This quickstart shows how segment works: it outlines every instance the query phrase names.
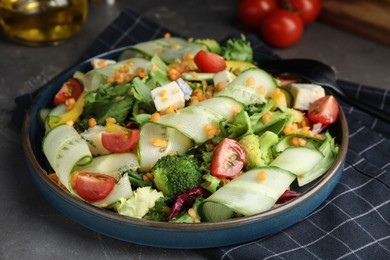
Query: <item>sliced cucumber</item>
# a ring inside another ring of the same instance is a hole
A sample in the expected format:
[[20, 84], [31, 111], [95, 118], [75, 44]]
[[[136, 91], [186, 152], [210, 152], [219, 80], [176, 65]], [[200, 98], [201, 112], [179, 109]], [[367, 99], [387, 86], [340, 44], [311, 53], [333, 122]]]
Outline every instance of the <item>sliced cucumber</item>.
[[205, 100], [201, 102], [195, 104], [194, 106], [198, 106], [205, 107], [214, 112], [220, 115], [225, 119], [232, 119], [238, 112], [242, 111], [245, 107], [246, 106], [230, 97], [216, 97], [214, 98]]
[[274, 80], [271, 75], [264, 71], [260, 69], [249, 69], [241, 74], [224, 88], [216, 95], [221, 96], [229, 96], [245, 104], [250, 105], [248, 104], [264, 103], [277, 86]]
[[66, 106], [63, 102], [62, 104], [60, 104], [51, 109], [49, 109], [48, 113], [47, 113], [45, 118], [42, 117], [44, 116], [40, 114], [41, 119], [45, 120], [44, 121], [45, 129], [47, 132], [50, 128], [48, 121], [49, 116], [57, 116], [62, 114], [66, 112], [67, 110]]
[[107, 131], [106, 130], [106, 126], [97, 125], [93, 127], [92, 127], [85, 131], [80, 134], [81, 137], [87, 142], [92, 155], [96, 156], [99, 155], [104, 155], [112, 153], [104, 147], [102, 143], [102, 133]]
[[88, 145], [85, 140], [83, 140], [75, 129], [68, 125], [64, 124], [54, 128], [49, 131], [44, 138], [43, 143], [43, 151], [51, 166], [57, 175], [62, 184], [69, 190], [72, 190], [69, 183], [71, 173], [76, 166], [89, 164], [92, 160], [92, 156], [89, 150]]
[[218, 127], [220, 122], [224, 119], [222, 116], [214, 112], [206, 107], [198, 106], [191, 106], [179, 110], [173, 114], [169, 114], [161, 116], [159, 120], [154, 123], [166, 126], [171, 127], [176, 129], [191, 139], [198, 144], [202, 143], [210, 139], [207, 130], [208, 126], [214, 127]]
[[107, 197], [99, 201], [93, 202], [92, 204], [99, 207], [108, 207], [112, 204], [118, 201], [122, 198], [129, 199], [132, 195], [132, 190], [129, 178], [128, 177], [127, 173], [125, 173], [119, 180], [115, 185], [113, 189]]
[[136, 154], [130, 153], [112, 153], [114, 154], [105, 155], [94, 157], [91, 163], [87, 165], [83, 166], [78, 166], [73, 170], [77, 171], [92, 172], [106, 174], [118, 179], [128, 170], [135, 171], [139, 168], [138, 158]]
[[181, 74], [181, 77], [186, 80], [191, 81], [200, 81], [204, 80], [208, 81], [212, 81], [215, 74], [213, 73], [205, 73], [189, 72], [185, 72]]
[[293, 145], [291, 143], [292, 138], [296, 137], [301, 138], [307, 139], [308, 141], [305, 146], [306, 147], [313, 149], [317, 149], [321, 140], [320, 140], [316, 138], [300, 134], [291, 134], [289, 135], [283, 136], [279, 141], [273, 148], [274, 152], [276, 153], [280, 153], [282, 152], [289, 147], [292, 147]]
[[[142, 126], [141, 131], [140, 137], [138, 145], [138, 152], [140, 163], [140, 171], [145, 172], [149, 171], [160, 158], [167, 155], [171, 153], [175, 153], [182, 154], [193, 146], [191, 139], [182, 134], [174, 128], [170, 128], [155, 124], [151, 123], [147, 123]], [[151, 141], [155, 138], [167, 141], [167, 147], [162, 147], [154, 146]]]
[[[261, 167], [246, 172], [219, 189], [204, 201], [200, 206], [200, 215], [207, 221], [222, 221], [230, 218], [233, 216], [232, 212], [238, 213], [247, 216], [263, 212], [272, 208], [278, 199], [294, 180], [296, 176], [290, 172], [276, 167]], [[266, 172], [266, 177], [263, 181], [258, 178], [259, 172]]]
[[126, 50], [121, 54], [120, 59], [131, 57], [137, 53], [142, 53], [150, 57], [156, 54], [166, 63], [171, 63], [176, 60], [182, 59], [185, 54], [190, 54], [195, 55], [200, 50], [206, 48], [201, 44], [195, 43], [187, 41], [185, 39], [174, 37], [168, 38], [160, 38], [155, 40], [139, 43], [130, 47], [128, 50]]
[[89, 92], [97, 89], [101, 85], [107, 83], [107, 79], [114, 76], [114, 72], [124, 66], [128, 66], [130, 73], [135, 71], [138, 68], [142, 68], [146, 71], [150, 70], [151, 65], [150, 61], [144, 59], [138, 58], [131, 58], [133, 59], [124, 60], [120, 62], [110, 65], [97, 69], [92, 70], [86, 73], [83, 78], [83, 82], [84, 90]]
[[291, 172], [298, 176], [305, 174], [310, 171], [319, 163], [320, 163], [324, 156], [321, 152], [315, 149], [311, 149], [306, 147], [290, 147], [285, 150], [271, 162], [270, 166], [276, 166]]
[[326, 135], [326, 139], [321, 145], [318, 150], [324, 155], [324, 159], [308, 172], [302, 175], [298, 176], [298, 185], [301, 186], [305, 185], [311, 182], [326, 173], [332, 165], [337, 157], [338, 151], [334, 143], [334, 139], [327, 133]]

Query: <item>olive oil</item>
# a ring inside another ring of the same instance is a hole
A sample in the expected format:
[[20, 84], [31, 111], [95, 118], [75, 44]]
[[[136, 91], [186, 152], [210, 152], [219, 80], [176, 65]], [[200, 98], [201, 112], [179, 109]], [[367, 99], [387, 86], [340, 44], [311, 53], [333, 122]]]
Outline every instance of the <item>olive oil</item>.
[[47, 45], [56, 45], [71, 37], [80, 31], [82, 26], [86, 19], [87, 13], [87, 0], [0, 0], [0, 21], [4, 32], [9, 38], [18, 42], [34, 46]]

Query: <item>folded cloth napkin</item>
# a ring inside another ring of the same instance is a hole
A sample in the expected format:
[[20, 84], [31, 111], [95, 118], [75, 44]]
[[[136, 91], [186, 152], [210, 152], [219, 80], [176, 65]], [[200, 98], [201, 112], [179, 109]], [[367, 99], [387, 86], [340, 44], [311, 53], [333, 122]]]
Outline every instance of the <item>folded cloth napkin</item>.
[[[247, 243], [219, 248], [203, 249], [207, 254], [214, 258], [225, 259], [272, 259], [276, 258], [287, 259], [337, 259], [341, 258], [356, 259], [390, 259], [390, 177], [388, 173], [390, 169], [390, 125], [367, 114], [340, 100], [340, 104], [348, 119], [350, 144], [343, 174], [338, 184], [333, 192], [320, 207], [298, 223], [278, 233]], [[87, 50], [82, 60], [106, 51], [163, 36], [169, 30], [130, 10], [126, 10], [106, 28]], [[349, 97], [373, 105], [384, 113], [390, 113], [390, 91], [341, 80], [336, 82]], [[257, 55], [264, 59], [277, 59], [278, 57], [269, 47], [253, 36], [248, 36]], [[18, 99], [19, 107], [30, 100], [33, 95], [29, 95]]]

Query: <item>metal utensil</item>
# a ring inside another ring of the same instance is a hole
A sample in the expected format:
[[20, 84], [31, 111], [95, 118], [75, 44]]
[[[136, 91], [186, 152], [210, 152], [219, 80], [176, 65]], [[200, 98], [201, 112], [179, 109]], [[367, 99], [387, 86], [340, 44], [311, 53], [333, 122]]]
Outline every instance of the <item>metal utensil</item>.
[[359, 101], [346, 95], [341, 88], [339, 88], [337, 84], [335, 71], [330, 66], [318, 61], [309, 59], [283, 59], [279, 60], [267, 60], [259, 63], [259, 67], [267, 71], [272, 74], [283, 73], [287, 72], [296, 74], [309, 82], [323, 86], [331, 93], [342, 99], [353, 106], [385, 122], [390, 123], [390, 115], [384, 111], [378, 109], [367, 104], [359, 102]]

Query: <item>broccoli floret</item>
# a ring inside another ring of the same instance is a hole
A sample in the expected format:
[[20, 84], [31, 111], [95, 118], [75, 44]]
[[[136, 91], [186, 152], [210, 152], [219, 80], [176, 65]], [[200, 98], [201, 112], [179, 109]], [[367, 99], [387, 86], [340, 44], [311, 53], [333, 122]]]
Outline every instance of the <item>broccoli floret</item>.
[[260, 136], [253, 134], [245, 136], [239, 140], [240, 143], [243, 147], [245, 151], [247, 158], [247, 162], [245, 166], [247, 170], [257, 167], [268, 165], [272, 159], [272, 152], [271, 147], [278, 142], [278, 136], [274, 132], [266, 131]]
[[217, 54], [221, 54], [222, 50], [222, 49], [220, 45], [216, 40], [212, 39], [198, 39], [194, 40], [195, 43], [199, 43], [205, 45], [209, 51], [210, 51]]
[[154, 177], [154, 181], [156, 188], [164, 194], [168, 201], [172, 201], [179, 195], [183, 193], [192, 188], [199, 187], [202, 181], [202, 174], [199, 163], [194, 157], [177, 155], [171, 156], [165, 156], [159, 159], [155, 165], [152, 169], [152, 173]]

